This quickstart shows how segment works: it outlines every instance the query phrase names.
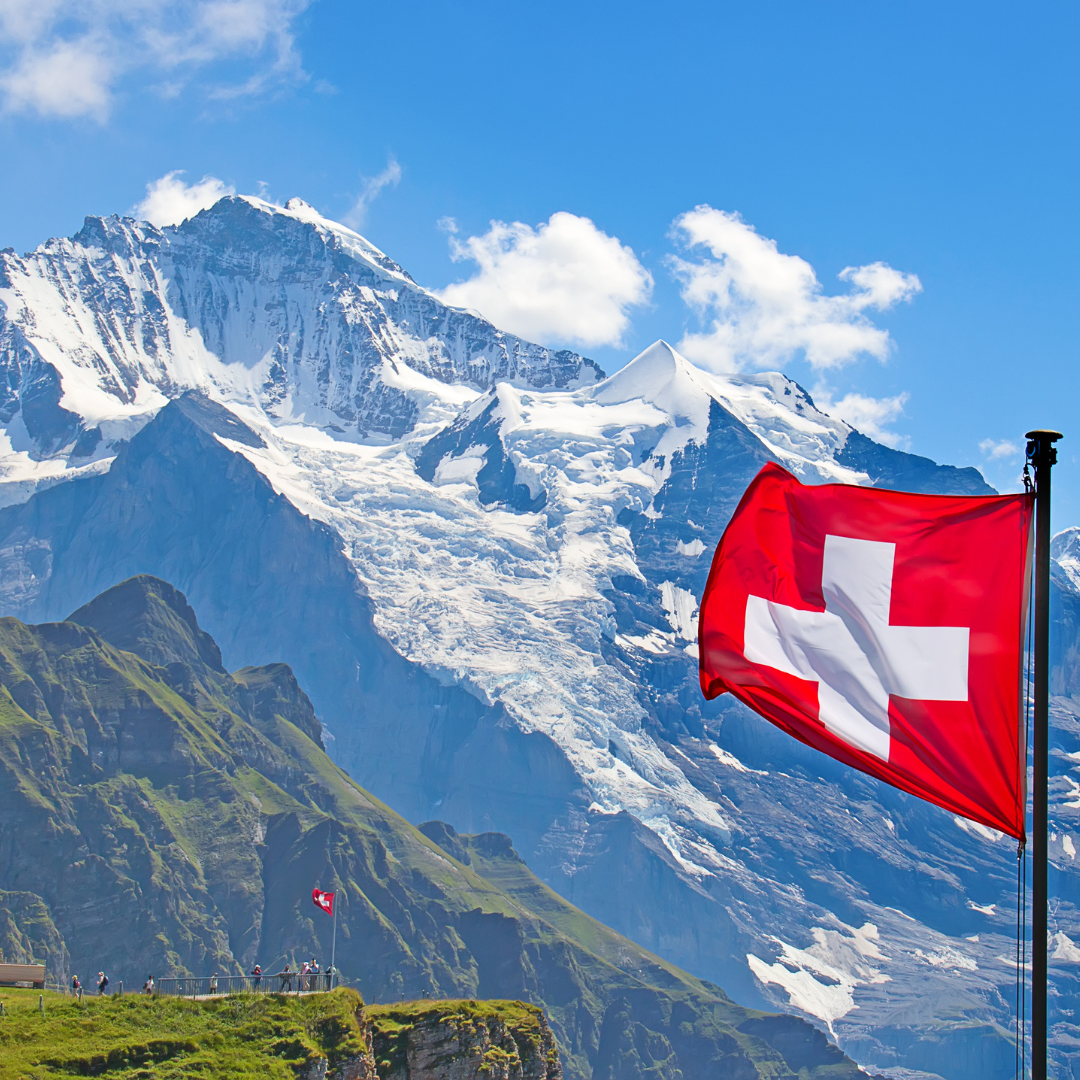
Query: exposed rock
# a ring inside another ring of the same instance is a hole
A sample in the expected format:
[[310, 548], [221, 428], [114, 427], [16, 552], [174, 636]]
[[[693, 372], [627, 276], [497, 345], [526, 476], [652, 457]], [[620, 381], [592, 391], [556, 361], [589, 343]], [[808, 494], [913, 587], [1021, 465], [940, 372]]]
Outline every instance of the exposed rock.
[[373, 1026], [373, 1049], [380, 1080], [562, 1080], [562, 1071], [556, 1044], [542, 1009], [519, 1002], [459, 1001], [373, 1007], [365, 1011]]

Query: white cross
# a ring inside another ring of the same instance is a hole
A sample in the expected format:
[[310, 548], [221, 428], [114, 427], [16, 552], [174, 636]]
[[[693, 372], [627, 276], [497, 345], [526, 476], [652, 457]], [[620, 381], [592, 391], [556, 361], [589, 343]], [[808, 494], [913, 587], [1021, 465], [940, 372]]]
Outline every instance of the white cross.
[[889, 625], [895, 544], [828, 535], [825, 541], [822, 581], [825, 612], [799, 610], [755, 596], [748, 597], [745, 620], [745, 659], [818, 684], [819, 720], [829, 731], [851, 745], [887, 761], [890, 747], [889, 695], [918, 700], [967, 701], [969, 628], [963, 627], [914, 627]]

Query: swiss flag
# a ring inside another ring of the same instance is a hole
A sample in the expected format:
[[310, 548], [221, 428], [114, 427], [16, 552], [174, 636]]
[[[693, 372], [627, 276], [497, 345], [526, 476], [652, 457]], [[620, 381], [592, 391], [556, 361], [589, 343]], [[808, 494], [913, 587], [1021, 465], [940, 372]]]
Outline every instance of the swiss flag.
[[312, 893], [313, 903], [329, 915], [333, 915], [333, 909], [335, 894], [334, 892], [325, 892], [315, 888]]
[[780, 466], [768, 463], [750, 484], [717, 548], [699, 612], [700, 686], [708, 699], [728, 691], [789, 734], [839, 760], [967, 818], [1020, 838], [1024, 835], [1025, 767], [1021, 730], [1021, 681], [1033, 496], [965, 497], [922, 495], [836, 484], [806, 487]]

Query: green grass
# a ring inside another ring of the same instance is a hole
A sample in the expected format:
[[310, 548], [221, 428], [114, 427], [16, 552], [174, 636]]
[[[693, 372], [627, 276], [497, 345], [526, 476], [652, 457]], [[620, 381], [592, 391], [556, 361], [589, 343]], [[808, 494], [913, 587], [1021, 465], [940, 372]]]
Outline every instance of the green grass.
[[44, 995], [45, 1015], [38, 1011], [39, 993], [31, 990], [0, 990], [8, 1016], [0, 1019], [0, 1080], [102, 1075], [112, 1080], [146, 1080], [251, 1078], [293, 1080], [310, 1062], [326, 1057], [332, 1067], [366, 1048], [356, 1014], [363, 1004], [359, 994], [349, 988], [301, 997], [234, 995], [209, 1001], [137, 996], [85, 997], [81, 1007], [72, 997], [48, 992]]
[[369, 1005], [364, 1010], [364, 1015], [372, 1022], [373, 1030], [389, 1032], [413, 1025], [417, 1020], [429, 1018], [434, 1015], [473, 1022], [494, 1019], [502, 1020], [510, 1027], [539, 1036], [542, 1010], [537, 1006], [518, 1001], [458, 999], [432, 1000], [428, 998], [397, 1003]]

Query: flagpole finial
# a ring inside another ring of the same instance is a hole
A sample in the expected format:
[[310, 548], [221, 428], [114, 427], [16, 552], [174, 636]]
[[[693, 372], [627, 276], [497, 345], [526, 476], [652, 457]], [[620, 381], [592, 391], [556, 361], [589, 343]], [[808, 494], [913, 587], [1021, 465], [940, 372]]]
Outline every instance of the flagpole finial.
[[1048, 429], [1036, 429], [1026, 433], [1027, 444], [1026, 451], [1027, 459], [1037, 465], [1044, 464], [1052, 465], [1056, 463], [1056, 450], [1053, 445], [1057, 441], [1063, 438], [1062, 433]]

